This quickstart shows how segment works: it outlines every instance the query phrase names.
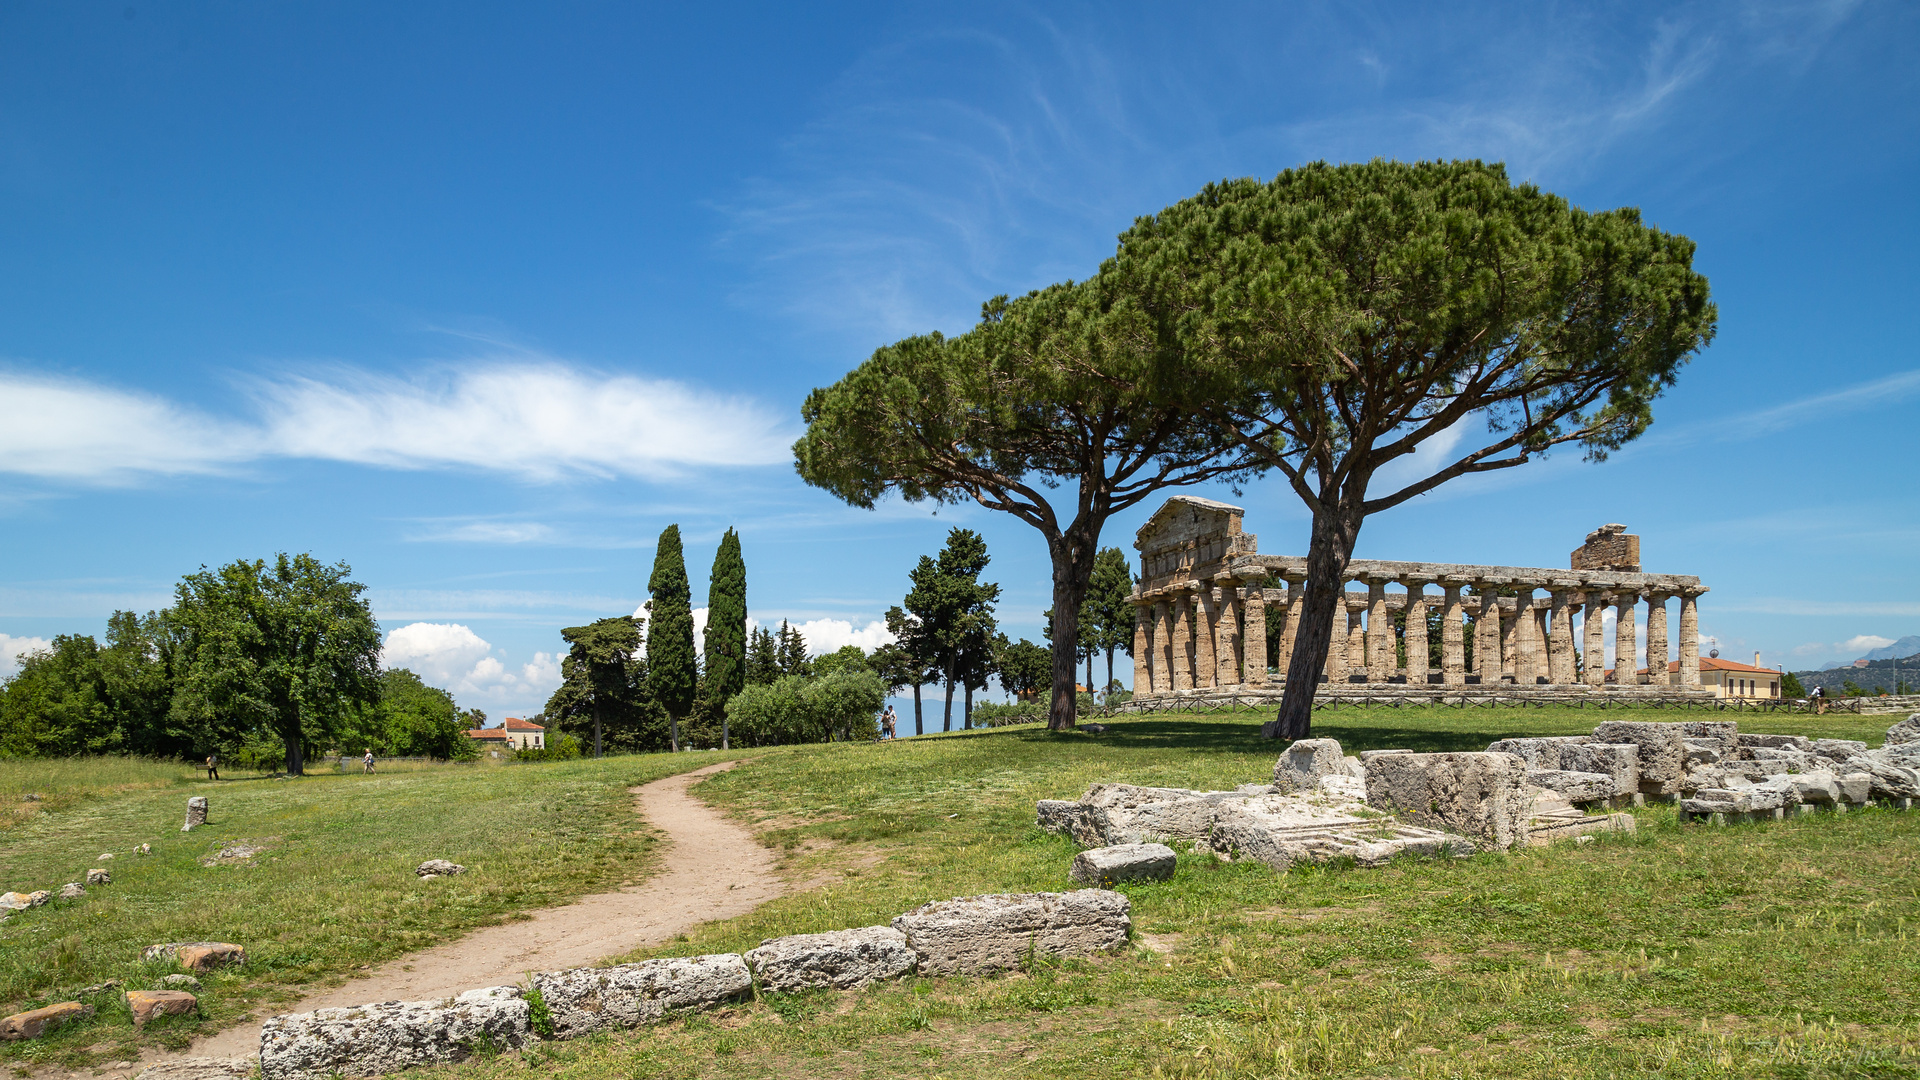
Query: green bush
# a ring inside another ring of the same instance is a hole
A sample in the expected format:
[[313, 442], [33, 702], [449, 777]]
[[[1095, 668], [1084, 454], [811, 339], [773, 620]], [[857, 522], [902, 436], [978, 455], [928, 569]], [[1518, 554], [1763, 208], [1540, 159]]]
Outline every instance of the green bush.
[[886, 688], [882, 679], [871, 672], [842, 669], [822, 677], [786, 676], [771, 683], [749, 685], [732, 698], [726, 707], [732, 741], [737, 746], [784, 745], [844, 738], [869, 741], [878, 737], [876, 717], [884, 704]]
[[512, 759], [520, 762], [556, 761], [578, 759], [583, 755], [580, 742], [571, 734], [560, 732], [548, 741], [546, 746], [539, 748], [525, 748], [512, 753]]

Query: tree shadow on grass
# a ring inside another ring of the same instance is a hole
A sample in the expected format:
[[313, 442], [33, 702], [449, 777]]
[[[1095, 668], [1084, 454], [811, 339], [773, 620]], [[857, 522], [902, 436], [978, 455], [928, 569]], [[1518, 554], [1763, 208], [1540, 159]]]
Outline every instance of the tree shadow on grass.
[[[1337, 739], [1348, 753], [1377, 749], [1408, 749], [1418, 752], [1480, 752], [1497, 739], [1577, 732], [1546, 729], [1565, 727], [1548, 722], [1528, 727], [1524, 713], [1506, 717], [1438, 714], [1432, 726], [1409, 725], [1405, 716], [1395, 716], [1393, 724], [1373, 723], [1371, 717], [1355, 717], [1344, 723], [1332, 718], [1315, 718], [1312, 737]], [[1051, 733], [1041, 729], [1023, 729], [1017, 736], [1026, 739], [1084, 739], [1117, 749], [1177, 749], [1200, 753], [1281, 753], [1288, 742], [1261, 738], [1260, 726], [1270, 716], [1260, 712], [1237, 717], [1148, 718], [1109, 721], [1106, 733]], [[1496, 718], [1518, 726], [1494, 726]]]

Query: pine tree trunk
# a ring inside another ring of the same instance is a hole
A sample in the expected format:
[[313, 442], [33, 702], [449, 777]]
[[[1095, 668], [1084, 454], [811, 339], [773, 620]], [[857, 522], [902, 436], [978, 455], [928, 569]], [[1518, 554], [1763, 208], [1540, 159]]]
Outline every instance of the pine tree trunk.
[[973, 690], [971, 684], [966, 684], [964, 690], [963, 719], [963, 730], [971, 730], [971, 710]]
[[1097, 534], [1091, 539], [1067, 535], [1050, 541], [1053, 567], [1052, 687], [1047, 724], [1048, 730], [1072, 730], [1077, 716], [1078, 623], [1080, 607], [1085, 598], [1097, 542]]
[[602, 719], [601, 704], [596, 693], [593, 705], [594, 726], [593, 741], [593, 755], [597, 760], [602, 754]]
[[1103, 691], [1110, 696], [1114, 680], [1113, 666], [1115, 649], [1110, 645], [1106, 650], [1106, 667], [1108, 678]]
[[721, 749], [724, 751], [730, 749], [729, 740], [729, 723], [728, 718], [723, 715], [722, 726], [722, 744]]
[[917, 681], [913, 687], [913, 694], [915, 725], [915, 735], [924, 734], [922, 699], [922, 686]]
[[1094, 681], [1094, 653], [1091, 649], [1086, 657], [1087, 672], [1086, 683], [1090, 695], [1094, 694], [1095, 690]]
[[1311, 534], [1301, 624], [1288, 670], [1278, 718], [1280, 738], [1293, 739], [1310, 738], [1312, 702], [1332, 643], [1331, 637], [1336, 606], [1344, 602], [1344, 577], [1362, 520], [1356, 512], [1346, 522], [1333, 516], [1336, 511], [1325, 511], [1315, 515]]
[[943, 719], [943, 731], [951, 731], [951, 718], [954, 693], [954, 680], [950, 671], [944, 681], [945, 703]]
[[670, 712], [670, 752], [675, 753], [680, 752], [679, 718]]

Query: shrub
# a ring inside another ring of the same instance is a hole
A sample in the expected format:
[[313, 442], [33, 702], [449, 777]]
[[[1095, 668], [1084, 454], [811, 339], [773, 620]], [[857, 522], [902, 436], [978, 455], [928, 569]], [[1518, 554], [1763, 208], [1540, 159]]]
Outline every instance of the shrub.
[[555, 761], [576, 759], [582, 756], [581, 744], [576, 738], [566, 732], [560, 732], [549, 740], [545, 747], [537, 748], [526, 748], [513, 752], [512, 760], [525, 762], [540, 761]]

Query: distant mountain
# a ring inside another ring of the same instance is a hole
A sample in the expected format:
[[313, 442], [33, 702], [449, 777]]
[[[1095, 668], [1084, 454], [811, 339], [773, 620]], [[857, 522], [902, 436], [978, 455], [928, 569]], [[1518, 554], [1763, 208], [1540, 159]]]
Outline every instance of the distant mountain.
[[1863, 658], [1872, 661], [1907, 657], [1920, 652], [1920, 635], [1909, 635], [1887, 646], [1867, 652]]
[[1819, 671], [1800, 671], [1794, 673], [1804, 688], [1809, 691], [1818, 686], [1825, 687], [1829, 695], [1838, 695], [1845, 692], [1847, 682], [1871, 693], [1884, 690], [1899, 693], [1913, 693], [1920, 689], [1920, 653], [1896, 659], [1890, 658], [1872, 660], [1866, 667], [1854, 667], [1850, 664], [1835, 664]]

